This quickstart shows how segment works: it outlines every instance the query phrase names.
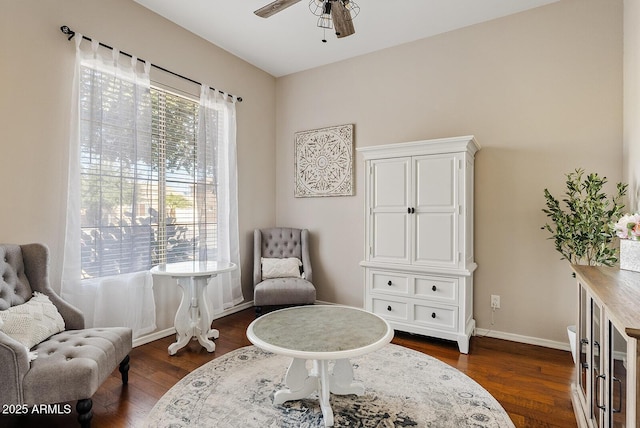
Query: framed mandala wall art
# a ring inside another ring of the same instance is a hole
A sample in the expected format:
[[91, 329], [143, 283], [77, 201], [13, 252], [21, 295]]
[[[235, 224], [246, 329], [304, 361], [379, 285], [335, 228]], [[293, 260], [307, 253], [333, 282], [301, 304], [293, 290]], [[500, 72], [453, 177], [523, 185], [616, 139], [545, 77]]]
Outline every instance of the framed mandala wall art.
[[354, 194], [353, 179], [353, 124], [337, 126], [295, 133], [295, 145], [294, 149], [295, 167], [295, 197], [351, 196]]

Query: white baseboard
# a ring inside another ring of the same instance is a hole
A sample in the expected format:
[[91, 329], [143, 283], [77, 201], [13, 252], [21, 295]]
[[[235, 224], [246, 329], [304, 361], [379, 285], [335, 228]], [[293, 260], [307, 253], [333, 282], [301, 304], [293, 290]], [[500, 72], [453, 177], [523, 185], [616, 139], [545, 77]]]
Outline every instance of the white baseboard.
[[133, 340], [132, 344], [134, 348], [151, 342], [162, 338], [167, 337], [176, 333], [175, 327], [173, 327], [158, 331], [154, 331], [153, 333], [147, 334]]
[[[174, 327], [172, 327], [159, 331], [155, 331], [149, 334], [140, 337], [133, 340], [133, 347], [137, 347], [168, 336], [174, 335], [176, 331]], [[253, 307], [253, 300], [248, 302], [244, 302], [231, 308], [225, 310], [213, 316], [213, 320]]]
[[474, 332], [474, 336], [484, 336], [528, 344], [561, 350], [570, 352], [570, 346], [568, 342], [563, 342], [555, 341], [534, 337], [521, 335], [510, 333], [484, 329], [480, 328], [476, 328]]

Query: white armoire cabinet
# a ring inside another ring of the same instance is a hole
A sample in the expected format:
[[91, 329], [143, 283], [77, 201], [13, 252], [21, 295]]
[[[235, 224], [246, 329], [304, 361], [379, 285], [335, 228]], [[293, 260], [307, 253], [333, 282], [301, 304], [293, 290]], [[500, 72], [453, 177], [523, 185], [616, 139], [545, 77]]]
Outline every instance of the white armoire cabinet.
[[473, 316], [473, 273], [476, 267], [473, 254], [473, 213], [474, 157], [479, 147], [473, 136], [449, 138], [358, 148], [365, 162], [365, 258], [361, 263], [365, 272], [365, 308], [383, 317], [397, 330], [457, 341], [461, 353], [468, 353], [469, 339], [475, 327]]

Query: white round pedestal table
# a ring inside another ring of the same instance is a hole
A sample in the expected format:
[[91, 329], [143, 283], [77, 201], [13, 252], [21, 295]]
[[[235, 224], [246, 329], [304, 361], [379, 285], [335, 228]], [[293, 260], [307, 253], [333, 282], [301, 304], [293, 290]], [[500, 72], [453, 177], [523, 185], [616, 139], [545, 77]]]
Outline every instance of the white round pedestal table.
[[[354, 307], [326, 305], [311, 305], [284, 309], [265, 314], [252, 322], [247, 329], [247, 337], [255, 345], [267, 351], [293, 358], [285, 376], [285, 389], [275, 392], [273, 405], [283, 404], [285, 401], [303, 399], [317, 390], [325, 426], [333, 426], [334, 418], [329, 399], [330, 393], [341, 395], [353, 394], [360, 395], [364, 394], [364, 385], [354, 382], [352, 366], [349, 359], [377, 350], [389, 343], [393, 337], [394, 331], [385, 320], [374, 314]], [[329, 360], [335, 360], [332, 373], [329, 372]], [[309, 371], [306, 366], [307, 359], [314, 363]]]
[[221, 261], [187, 261], [182, 262], [163, 264], [153, 267], [150, 272], [154, 275], [167, 276], [177, 279], [178, 284], [182, 290], [182, 297], [180, 305], [176, 313], [174, 324], [176, 331], [176, 342], [168, 347], [169, 355], [175, 355], [178, 350], [185, 346], [192, 338], [196, 338], [201, 345], [209, 352], [215, 351], [215, 344], [211, 339], [219, 338], [219, 331], [210, 327], [212, 321], [206, 299], [206, 288], [209, 279], [221, 273], [232, 271], [237, 267], [234, 263]]

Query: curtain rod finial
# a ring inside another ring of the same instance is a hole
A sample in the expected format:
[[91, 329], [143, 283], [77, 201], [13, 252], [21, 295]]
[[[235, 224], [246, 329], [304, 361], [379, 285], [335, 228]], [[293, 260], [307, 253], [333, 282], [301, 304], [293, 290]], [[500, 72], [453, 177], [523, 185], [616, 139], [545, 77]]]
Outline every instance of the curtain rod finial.
[[61, 26], [60, 29], [63, 33], [64, 34], [69, 35], [68, 40], [70, 40], [75, 36], [75, 32], [68, 27], [69, 26], [63, 25], [65, 26]]

